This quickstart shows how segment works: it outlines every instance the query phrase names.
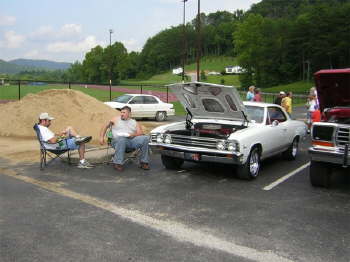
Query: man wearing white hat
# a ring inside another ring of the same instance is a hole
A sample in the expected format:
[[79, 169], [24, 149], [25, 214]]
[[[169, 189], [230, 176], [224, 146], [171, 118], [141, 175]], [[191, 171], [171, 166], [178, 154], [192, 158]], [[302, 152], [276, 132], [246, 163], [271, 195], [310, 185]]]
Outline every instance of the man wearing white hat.
[[284, 91], [280, 91], [279, 94], [274, 101], [274, 104], [281, 105], [282, 100], [285, 96], [286, 95]]
[[[80, 160], [77, 168], [90, 168], [93, 166], [84, 158], [85, 152], [85, 143], [89, 142], [92, 138], [91, 136], [81, 137], [78, 134], [72, 127], [68, 127], [57, 135], [48, 128], [51, 124], [51, 121], [55, 119], [46, 112], [39, 115], [39, 122], [38, 126], [41, 134], [42, 139], [45, 143], [45, 148], [50, 149], [61, 150], [68, 149], [73, 150], [78, 149]], [[64, 136], [64, 143], [59, 143], [62, 139]]]

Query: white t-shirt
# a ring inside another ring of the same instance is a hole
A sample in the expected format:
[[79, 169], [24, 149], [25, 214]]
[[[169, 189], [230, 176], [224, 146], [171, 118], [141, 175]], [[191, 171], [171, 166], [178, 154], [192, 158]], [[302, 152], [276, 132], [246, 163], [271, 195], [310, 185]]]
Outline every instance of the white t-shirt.
[[317, 102], [314, 98], [313, 100], [309, 101], [309, 106], [308, 111], [310, 112], [314, 112], [316, 110]]
[[[50, 130], [46, 127], [41, 125], [38, 125], [42, 138], [43, 141], [46, 142], [47, 142], [54, 137], [55, 137], [55, 134]], [[57, 148], [57, 144], [46, 144], [45, 142], [45, 148], [50, 149], [55, 149]]]

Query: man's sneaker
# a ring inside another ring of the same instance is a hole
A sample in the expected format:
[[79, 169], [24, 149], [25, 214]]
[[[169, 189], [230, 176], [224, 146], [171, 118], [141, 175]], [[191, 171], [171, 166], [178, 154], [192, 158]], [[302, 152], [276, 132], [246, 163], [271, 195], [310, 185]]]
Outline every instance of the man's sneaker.
[[141, 163], [140, 166], [141, 169], [146, 170], [150, 170], [149, 164], [147, 163]]
[[81, 162], [80, 161], [77, 167], [79, 168], [83, 168], [88, 169], [89, 168], [93, 168], [94, 166], [87, 161], [85, 160], [83, 163]]
[[75, 142], [77, 145], [83, 144], [84, 143], [88, 143], [90, 140], [91, 142], [92, 136], [84, 136], [82, 137], [76, 137]]
[[123, 166], [119, 164], [114, 164], [114, 169], [115, 169], [120, 172], [124, 171], [123, 170]]

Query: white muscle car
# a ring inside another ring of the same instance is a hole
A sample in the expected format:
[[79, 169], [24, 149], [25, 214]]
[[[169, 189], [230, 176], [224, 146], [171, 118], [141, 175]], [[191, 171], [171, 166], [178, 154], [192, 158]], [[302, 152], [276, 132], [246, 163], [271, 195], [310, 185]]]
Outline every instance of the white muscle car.
[[205, 162], [215, 162], [237, 165], [237, 176], [242, 179], [253, 179], [258, 176], [262, 159], [281, 153], [288, 159], [294, 160], [298, 152], [298, 143], [306, 134], [307, 129], [305, 123], [296, 120], [292, 120], [282, 107], [274, 104], [251, 102], [242, 102], [235, 87], [196, 82], [170, 85], [170, 89], [174, 92], [188, 113], [185, 121], [172, 123], [158, 127], [151, 131], [150, 145], [154, 151], [160, 152], [163, 165], [169, 169], [179, 169], [184, 161]]

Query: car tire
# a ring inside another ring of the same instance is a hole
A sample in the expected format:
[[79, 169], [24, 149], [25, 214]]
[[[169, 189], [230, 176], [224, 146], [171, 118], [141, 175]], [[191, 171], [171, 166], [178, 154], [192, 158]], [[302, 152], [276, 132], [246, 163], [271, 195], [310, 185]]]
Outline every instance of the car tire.
[[283, 157], [288, 160], [295, 160], [298, 153], [299, 140], [298, 137], [295, 137], [293, 140], [292, 144], [290, 145], [286, 151], [282, 153]]
[[176, 170], [180, 169], [184, 161], [183, 159], [175, 158], [169, 156], [163, 155], [161, 155], [162, 164], [163, 164], [166, 169]]
[[328, 163], [326, 163], [315, 161], [311, 161], [309, 172], [310, 181], [312, 186], [316, 187], [320, 187], [329, 188], [331, 184], [331, 180], [332, 168]]
[[247, 160], [245, 164], [237, 166], [236, 171], [238, 178], [246, 180], [250, 180], [254, 179], [259, 175], [260, 165], [261, 164], [260, 157], [260, 153], [259, 148], [256, 146], [252, 148]]
[[157, 112], [155, 117], [156, 121], [160, 122], [161, 121], [165, 121], [167, 117], [167, 115], [165, 111], [159, 111]]

